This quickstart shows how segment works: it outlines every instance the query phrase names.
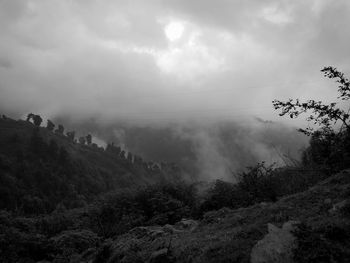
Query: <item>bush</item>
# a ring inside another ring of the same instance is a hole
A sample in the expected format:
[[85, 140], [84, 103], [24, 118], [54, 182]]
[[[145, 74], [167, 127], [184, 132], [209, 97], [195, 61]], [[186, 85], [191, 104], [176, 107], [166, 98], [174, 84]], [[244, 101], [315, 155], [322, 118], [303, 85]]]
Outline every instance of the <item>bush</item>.
[[87, 249], [92, 247], [96, 247], [99, 244], [100, 240], [96, 234], [88, 230], [74, 230], [64, 231], [60, 233], [60, 234], [56, 236], [51, 238], [50, 241], [55, 248], [58, 254], [69, 258], [73, 254], [81, 253]]
[[[305, 112], [312, 112], [306, 120], [321, 128], [315, 130], [309, 126], [305, 129], [298, 129], [307, 135], [311, 136], [310, 145], [303, 153], [303, 164], [308, 166], [313, 165], [318, 165], [326, 166], [335, 171], [350, 167], [350, 118], [349, 111], [345, 111], [342, 107], [336, 106], [341, 101], [345, 101], [350, 100], [350, 81], [339, 71], [333, 67], [326, 67], [321, 70], [325, 76], [331, 79], [335, 79], [338, 84], [338, 102], [333, 102], [327, 105], [321, 101], [309, 100], [305, 102], [300, 102], [299, 99], [294, 100], [290, 99], [285, 102], [277, 100], [272, 101], [274, 108], [281, 110], [280, 116], [287, 115], [294, 119]], [[341, 123], [340, 128], [335, 125]]]
[[317, 263], [340, 262], [350, 262], [350, 251], [348, 247], [350, 234], [350, 225], [342, 222], [325, 222], [314, 229], [303, 223], [299, 228], [299, 230], [295, 233], [297, 237], [298, 246], [294, 252], [296, 262], [301, 263]]
[[108, 194], [91, 206], [88, 212], [90, 222], [89, 227], [98, 234], [105, 237], [112, 237], [126, 232], [132, 228], [143, 225], [158, 225], [173, 224], [185, 217], [191, 217], [195, 210], [196, 201], [195, 194], [193, 187], [182, 184], [173, 185], [173, 184], [160, 185], [150, 186], [146, 188], [133, 191], [127, 191], [120, 193]]

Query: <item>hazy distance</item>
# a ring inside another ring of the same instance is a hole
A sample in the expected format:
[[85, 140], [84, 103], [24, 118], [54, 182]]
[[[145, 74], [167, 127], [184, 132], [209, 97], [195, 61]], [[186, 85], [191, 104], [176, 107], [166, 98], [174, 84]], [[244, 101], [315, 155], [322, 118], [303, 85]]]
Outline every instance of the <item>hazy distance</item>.
[[[305, 145], [307, 139], [296, 134], [293, 126], [306, 125], [302, 120], [292, 121], [282, 118], [273, 110], [271, 102], [275, 98], [283, 100], [291, 97], [308, 98], [329, 102], [336, 98], [336, 85], [322, 76], [319, 70], [324, 66], [332, 65], [346, 73], [350, 72], [349, 52], [350, 31], [346, 30], [349, 24], [350, 2], [345, 0], [249, 1], [174, 0], [166, 1], [155, 0], [145, 1], [71, 1], [65, 0], [43, 1], [0, 0], [0, 111], [14, 117], [21, 117], [30, 112], [61, 122], [75, 129], [93, 133], [101, 144], [116, 140], [126, 148], [139, 153], [150, 159], [166, 158], [186, 163], [189, 159], [204, 178], [218, 178], [230, 176], [230, 170], [238, 170], [247, 165], [261, 160], [282, 162], [281, 156], [290, 154], [297, 159], [299, 149]], [[295, 140], [285, 139], [293, 133]]]

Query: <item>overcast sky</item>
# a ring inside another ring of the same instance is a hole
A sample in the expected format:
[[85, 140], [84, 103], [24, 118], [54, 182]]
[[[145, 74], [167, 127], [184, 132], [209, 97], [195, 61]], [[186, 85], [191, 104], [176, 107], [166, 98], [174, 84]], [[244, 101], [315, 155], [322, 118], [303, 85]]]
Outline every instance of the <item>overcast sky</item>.
[[336, 97], [336, 85], [330, 80], [323, 78], [319, 70], [324, 66], [332, 65], [350, 75], [350, 0], [251, 0], [247, 1], [229, 0], [142, 0], [138, 1], [68, 0], [0, 0], [0, 109], [3, 113], [16, 114], [37, 113], [50, 118], [67, 115], [74, 119], [96, 118], [102, 121], [113, 121], [123, 119], [134, 121], [154, 121], [196, 118], [237, 118], [243, 115], [252, 115], [267, 119], [275, 119], [279, 117], [272, 108], [271, 100], [293, 97], [332, 100]]

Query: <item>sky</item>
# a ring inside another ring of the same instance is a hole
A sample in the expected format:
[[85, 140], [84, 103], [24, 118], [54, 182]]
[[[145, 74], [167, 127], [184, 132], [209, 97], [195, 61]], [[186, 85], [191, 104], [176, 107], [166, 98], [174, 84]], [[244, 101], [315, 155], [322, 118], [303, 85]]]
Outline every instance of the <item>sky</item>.
[[[287, 118], [281, 118], [273, 108], [271, 101], [275, 99], [284, 100], [291, 98], [322, 100], [326, 103], [335, 101], [337, 96], [337, 85], [331, 80], [324, 78], [320, 71], [325, 66], [334, 66], [350, 77], [350, 15], [350, 0], [256, 0], [243, 1], [233, 0], [125, 0], [0, 0], [0, 113], [15, 117], [23, 117], [31, 112], [53, 120], [60, 121], [70, 128], [92, 133], [94, 141], [102, 145], [114, 139], [125, 148], [144, 153], [144, 157], [161, 158], [165, 152], [172, 157], [179, 150], [178, 160], [187, 156], [203, 171], [203, 178], [226, 178], [230, 176], [230, 169], [240, 169], [247, 164], [268, 159], [274, 161], [287, 152], [300, 152], [300, 147], [306, 144], [306, 139], [294, 134], [295, 128], [281, 126], [305, 125], [304, 119], [293, 121]], [[155, 146], [160, 138], [169, 142]], [[176, 145], [188, 145], [178, 150]]]
[[81, 120], [95, 118], [103, 122], [122, 120], [133, 122], [158, 122], [172, 120], [234, 118], [251, 115], [265, 119], [278, 119], [270, 103], [274, 99], [285, 99], [292, 97], [331, 100], [336, 97], [336, 85], [321, 76], [320, 69], [331, 64], [346, 73], [350, 74], [350, 32], [347, 28], [350, 22], [350, 2], [346, 0], [267, 0], [240, 1], [236, 0], [167, 0], [130, 1], [88, 0], [0, 0], [0, 110], [5, 113], [26, 115], [29, 111], [51, 118], [66, 116]]

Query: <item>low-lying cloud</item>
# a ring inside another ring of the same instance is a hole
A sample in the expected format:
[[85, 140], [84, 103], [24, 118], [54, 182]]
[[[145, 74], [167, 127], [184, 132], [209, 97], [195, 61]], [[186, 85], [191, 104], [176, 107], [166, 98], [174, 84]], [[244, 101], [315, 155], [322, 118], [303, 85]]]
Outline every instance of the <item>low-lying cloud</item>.
[[283, 165], [294, 165], [300, 161], [301, 151], [307, 144], [307, 137], [299, 132], [294, 128], [280, 123], [255, 119], [245, 119], [241, 121], [185, 122], [162, 125], [136, 125], [128, 123], [124, 123], [101, 125], [93, 121], [79, 124], [75, 123], [67, 124], [75, 129], [103, 138], [105, 142], [113, 143], [126, 151], [142, 157], [145, 161], [177, 163], [190, 178], [210, 181], [214, 179], [235, 180], [234, 175], [244, 170], [248, 167], [264, 161], [268, 164]]
[[[229, 169], [243, 166], [239, 154], [234, 158], [228, 157], [227, 148], [235, 145], [243, 151], [247, 151], [240, 143], [247, 145], [251, 159], [276, 159], [271, 148], [256, 131], [260, 129], [252, 125], [245, 127], [236, 144], [227, 145], [226, 141], [220, 139], [221, 131], [215, 122], [238, 123], [254, 116], [262, 119], [277, 121], [278, 117], [271, 104], [272, 99], [286, 99], [290, 97], [311, 98], [328, 102], [336, 99], [336, 85], [323, 78], [319, 71], [324, 66], [333, 65], [346, 73], [350, 72], [349, 52], [350, 31], [345, 30], [350, 22], [350, 2], [346, 0], [279, 1], [275, 0], [231, 1], [194, 0], [146, 1], [72, 1], [64, 0], [42, 1], [20, 0], [0, 0], [0, 112], [19, 117], [31, 112], [53, 119], [60, 119], [80, 127], [83, 123], [95, 123], [97, 127], [117, 127], [126, 123], [130, 127], [164, 127], [173, 131], [173, 127], [180, 126], [178, 136], [191, 142], [192, 151], [196, 156], [197, 163], [207, 171], [201, 173], [206, 177], [216, 174], [225, 175]], [[228, 167], [209, 172], [210, 167]], [[184, 124], [198, 122], [189, 126]], [[130, 141], [125, 147], [131, 147]], [[97, 134], [98, 138], [106, 139]]]

